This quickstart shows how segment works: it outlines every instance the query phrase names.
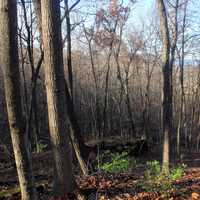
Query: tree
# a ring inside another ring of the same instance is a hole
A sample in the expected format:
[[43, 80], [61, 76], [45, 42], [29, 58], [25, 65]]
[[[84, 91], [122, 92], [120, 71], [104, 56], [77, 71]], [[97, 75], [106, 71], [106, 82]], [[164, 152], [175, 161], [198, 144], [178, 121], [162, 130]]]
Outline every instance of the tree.
[[9, 122], [10, 129], [13, 148], [14, 154], [17, 170], [20, 186], [21, 192], [21, 196], [22, 200], [32, 200], [36, 199], [36, 192], [35, 192], [30, 153], [28, 147], [28, 142], [26, 132], [26, 124], [22, 108], [22, 101], [20, 90], [20, 79], [19, 66], [17, 34], [17, 9], [16, 0], [2, 0], [0, 3], [0, 29], [1, 41], [0, 48], [1, 63], [3, 68], [4, 76], [4, 80], [6, 100]]
[[187, 26], [186, 28], [187, 22], [187, 13], [188, 1], [186, 1], [183, 5], [183, 15], [181, 33], [182, 31], [181, 42], [181, 49], [179, 50], [177, 50], [177, 52], [179, 60], [180, 73], [179, 77], [181, 90], [181, 95], [180, 110], [180, 114], [178, 126], [177, 135], [177, 143], [176, 145], [177, 155], [180, 156], [181, 146], [180, 148], [180, 143], [181, 129], [182, 131], [185, 123], [185, 119], [186, 117], [184, 116], [185, 108], [185, 99], [184, 82], [184, 73], [185, 55], [185, 49], [186, 37], [185, 39], [186, 32]]
[[70, 122], [70, 137], [74, 152], [79, 162], [80, 167], [84, 175], [88, 174], [87, 173], [87, 168], [85, 163], [84, 160], [88, 159], [89, 150], [86, 146], [84, 142], [83, 136], [81, 134], [81, 129], [79, 124], [77, 118], [74, 107], [74, 100], [73, 95], [74, 97], [73, 90], [73, 76], [72, 57], [72, 53], [71, 34], [71, 30], [70, 13], [73, 9], [80, 1], [80, 0], [75, 1], [75, 2], [70, 8], [68, 4], [69, 4], [68, 0], [64, 0], [65, 9], [65, 13], [61, 21], [63, 22], [65, 18], [66, 20], [66, 29], [67, 35], [66, 33], [66, 40], [65, 37], [64, 39], [63, 46], [65, 42], [67, 39], [67, 60], [68, 74], [68, 78], [69, 88], [66, 79], [65, 82], [66, 88], [65, 86], [66, 99], [67, 109]]
[[[77, 118], [74, 108], [73, 100], [71, 95], [70, 93], [70, 89], [68, 89], [68, 85], [66, 79], [65, 82], [65, 89], [66, 101], [67, 111], [69, 119], [70, 125], [70, 138], [73, 148], [74, 151], [79, 162], [80, 167], [84, 175], [88, 174], [87, 173], [87, 168], [85, 163], [84, 160], [88, 159], [90, 148], [85, 145], [84, 140], [81, 134], [81, 129], [79, 124]], [[43, 40], [42, 42], [42, 35], [41, 16], [41, 0], [34, 0], [34, 5], [38, 23], [39, 31], [40, 36], [41, 40], [40, 42], [42, 47]], [[68, 61], [68, 65], [70, 65], [71, 73], [70, 77], [72, 77], [72, 72], [71, 53], [71, 45], [68, 45], [68, 52], [68, 57], [66, 57], [70, 60]], [[43, 62], [43, 51], [42, 54], [39, 60], [39, 61]], [[70, 11], [75, 5], [77, 4], [73, 4], [70, 8]], [[71, 44], [71, 37], [69, 37], [70, 42]], [[64, 18], [63, 17], [61, 21], [62, 23]], [[70, 34], [71, 33], [71, 29], [70, 29], [69, 33]], [[38, 71], [40, 68], [37, 67]], [[65, 11], [68, 12], [68, 11], [69, 10]], [[65, 43], [65, 38], [64, 41]]]
[[94, 39], [96, 43], [97, 44], [107, 50], [106, 54], [107, 56], [106, 60], [105, 79], [105, 83], [104, 94], [103, 99], [104, 97], [104, 103], [102, 115], [103, 121], [103, 129], [102, 138], [106, 132], [109, 132], [109, 114], [108, 109], [109, 105], [109, 93], [110, 79], [112, 63], [112, 58], [114, 46], [117, 41], [116, 31], [117, 31], [120, 16], [118, 12], [117, 7], [113, 7], [113, 6], [117, 6], [117, 4], [110, 1], [111, 4], [110, 7], [105, 10], [102, 8], [96, 12], [96, 17], [95, 21], [96, 25], [95, 37]]
[[119, 34], [118, 39], [119, 41], [117, 45], [116, 46], [116, 50], [114, 51], [114, 55], [116, 63], [117, 69], [117, 77], [120, 83], [121, 87], [121, 94], [124, 94], [125, 96], [125, 101], [127, 108], [128, 115], [131, 127], [131, 132], [134, 137], [136, 136], [135, 124], [132, 110], [130, 92], [129, 79], [130, 67], [135, 56], [140, 47], [138, 46], [140, 45], [136, 45], [138, 47], [136, 47], [135, 46], [133, 43], [137, 43], [136, 41], [132, 43], [131, 45], [132, 50], [135, 47], [130, 54], [130, 58], [127, 58], [128, 62], [125, 64], [128, 66], [124, 67], [125, 69], [125, 78], [123, 78], [123, 72], [122, 74], [121, 69], [120, 58], [119, 60], [120, 55], [121, 47], [123, 43], [123, 30], [127, 20], [128, 20], [128, 16], [130, 11], [131, 10], [127, 8], [129, 7], [123, 7], [121, 6], [122, 13], [118, 12], [119, 16], [120, 14], [119, 27]]
[[63, 56], [62, 47], [61, 25], [60, 14], [60, 9], [59, 0], [41, 0], [42, 26], [42, 34], [44, 50], [44, 64], [45, 82], [46, 88], [48, 109], [49, 123], [50, 134], [52, 145], [53, 152], [54, 156], [55, 174], [55, 195], [59, 196], [63, 196], [67, 192], [73, 191], [74, 187], [74, 180], [72, 170], [71, 148], [70, 143], [70, 138], [68, 133], [67, 135], [68, 125], [66, 102], [65, 90], [66, 88], [64, 76]]
[[162, 44], [162, 57], [163, 79], [163, 132], [164, 136], [163, 149], [163, 173], [169, 173], [169, 138], [171, 133], [172, 135], [172, 66], [170, 63], [170, 39], [168, 27], [168, 22], [166, 10], [165, 5], [163, 0], [157, 0], [159, 17], [160, 17], [160, 28]]
[[94, 38], [94, 27], [91, 28], [87, 30], [85, 26], [83, 26], [83, 28], [86, 40], [88, 45], [90, 61], [92, 70], [92, 74], [94, 82], [95, 88], [95, 115], [97, 127], [97, 129], [96, 127], [99, 138], [101, 134], [101, 120], [100, 103], [100, 97], [99, 92], [100, 88], [98, 72], [96, 69], [95, 64], [95, 57], [92, 43]]
[[72, 62], [72, 58], [71, 54], [72, 56], [71, 49], [71, 27], [70, 16], [70, 12], [80, 1], [81, 0], [77, 0], [69, 9], [68, 0], [64, 0], [65, 8], [65, 15], [64, 15], [66, 19], [66, 24], [67, 34], [66, 38], [67, 36], [67, 58], [68, 74], [69, 85], [70, 90], [69, 90], [71, 95], [72, 101], [73, 103], [73, 77]]
[[[30, 23], [29, 21], [28, 12], [32, 13], [32, 6], [29, 6], [31, 10], [27, 10], [26, 2], [23, 0], [21, 0], [21, 4], [23, 12], [23, 15], [26, 33], [24, 37], [22, 34], [22, 29], [20, 32], [20, 43], [22, 48], [22, 38], [25, 37], [25, 44], [27, 51], [28, 61], [30, 66], [31, 76], [31, 90], [30, 101], [30, 105], [26, 112], [27, 112], [28, 123], [27, 128], [28, 134], [30, 139], [32, 138], [31, 135], [31, 125], [34, 117], [34, 131], [33, 131], [35, 147], [36, 147], [36, 151], [39, 152], [39, 143], [38, 138], [40, 134], [40, 129], [38, 117], [39, 117], [38, 113], [39, 109], [37, 95], [37, 85], [40, 69], [42, 64], [43, 56], [42, 48], [40, 48], [41, 52], [40, 58], [39, 59], [36, 64], [34, 53], [34, 39], [33, 28], [34, 20], [32, 15], [31, 13], [30, 19]], [[39, 31], [41, 28], [41, 21], [40, 23], [38, 18]], [[36, 13], [38, 13], [40, 8], [36, 7]], [[36, 5], [39, 5], [34, 1], [33, 3]], [[22, 53], [23, 55], [23, 49], [21, 49]]]

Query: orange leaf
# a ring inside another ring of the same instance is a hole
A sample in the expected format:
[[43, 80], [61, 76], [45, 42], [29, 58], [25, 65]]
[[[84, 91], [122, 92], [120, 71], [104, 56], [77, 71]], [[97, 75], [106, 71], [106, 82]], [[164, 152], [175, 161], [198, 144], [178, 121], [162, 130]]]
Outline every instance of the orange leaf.
[[191, 196], [192, 196], [192, 200], [196, 200], [200, 199], [200, 195], [198, 193], [194, 192], [193, 192]]

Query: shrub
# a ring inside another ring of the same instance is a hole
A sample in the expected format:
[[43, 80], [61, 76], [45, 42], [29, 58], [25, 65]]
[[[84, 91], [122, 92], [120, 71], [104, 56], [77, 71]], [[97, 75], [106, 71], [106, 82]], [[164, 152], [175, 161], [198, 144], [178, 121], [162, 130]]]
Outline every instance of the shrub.
[[166, 197], [168, 197], [173, 190], [176, 189], [174, 185], [173, 186], [173, 181], [174, 181], [180, 178], [184, 175], [185, 167], [187, 166], [183, 165], [180, 165], [175, 167], [171, 169], [169, 175], [164, 175], [162, 172], [160, 163], [158, 161], [154, 160], [155, 161], [149, 161], [146, 163], [147, 169], [144, 174], [144, 180], [139, 182], [138, 185], [140, 187], [144, 190], [150, 192], [160, 192]]
[[119, 173], [128, 171], [132, 165], [136, 163], [137, 162], [133, 159], [134, 160], [129, 159], [131, 158], [129, 157], [127, 152], [123, 152], [121, 153], [111, 153], [110, 156], [111, 160], [110, 162], [106, 162], [100, 165], [100, 169], [106, 172], [113, 173]]
[[184, 164], [177, 166], [171, 169], [170, 174], [170, 179], [174, 181], [182, 177], [184, 174], [186, 166], [187, 165]]
[[153, 160], [155, 161], [149, 161], [146, 163], [147, 167], [147, 170], [146, 170], [144, 175], [146, 180], [150, 179], [153, 179], [158, 177], [159, 175], [160, 177], [161, 171], [161, 167], [159, 161]]

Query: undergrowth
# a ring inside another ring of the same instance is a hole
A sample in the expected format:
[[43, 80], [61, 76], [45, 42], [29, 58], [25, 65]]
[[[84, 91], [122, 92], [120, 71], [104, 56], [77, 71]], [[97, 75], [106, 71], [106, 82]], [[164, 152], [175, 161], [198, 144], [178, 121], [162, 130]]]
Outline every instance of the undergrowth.
[[181, 178], [184, 174], [186, 166], [184, 164], [173, 167], [170, 171], [168, 175], [162, 173], [162, 169], [160, 164], [159, 161], [153, 160], [155, 161], [148, 161], [146, 164], [147, 168], [145, 172], [144, 173], [144, 179], [138, 182], [138, 186], [142, 188], [144, 191], [149, 192], [158, 192], [162, 194], [165, 198], [167, 198], [176, 190], [176, 186], [172, 183], [175, 181]]
[[130, 157], [128, 154], [128, 152], [124, 151], [121, 153], [112, 153], [109, 151], [107, 151], [99, 158], [100, 162], [98, 166], [99, 169], [105, 172], [112, 173], [119, 173], [128, 172], [135, 164], [136, 166], [136, 161], [134, 158], [130, 158]]
[[[139, 188], [143, 191], [148, 192], [153, 192], [160, 193], [165, 198], [169, 198], [172, 193], [177, 189], [174, 183], [177, 180], [184, 176], [186, 165], [184, 165], [184, 164], [176, 166], [170, 169], [170, 171], [167, 175], [162, 173], [162, 168], [160, 163], [156, 160], [153, 161], [148, 161], [146, 164], [146, 169], [144, 172], [144, 177], [143, 179], [138, 181], [137, 186]], [[129, 153], [125, 151], [121, 153], [111, 153], [110, 151], [106, 151], [98, 157], [98, 169], [107, 173], [119, 173], [128, 172], [132, 169], [138, 165], [138, 164], [135, 159], [135, 158], [129, 156]]]

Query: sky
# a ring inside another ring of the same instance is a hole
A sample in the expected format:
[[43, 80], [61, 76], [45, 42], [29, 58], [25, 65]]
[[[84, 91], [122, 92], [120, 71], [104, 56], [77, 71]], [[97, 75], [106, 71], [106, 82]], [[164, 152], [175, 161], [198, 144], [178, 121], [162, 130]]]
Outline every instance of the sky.
[[[141, 22], [145, 21], [147, 17], [148, 17], [152, 14], [155, 4], [154, 5], [154, 0], [138, 0], [138, 1], [135, 5], [133, 11], [131, 13], [131, 20], [128, 21], [132, 21], [130, 22], [136, 26], [136, 27], [141, 25]], [[125, 2], [127, 1], [129, 0], [125, 0]]]

